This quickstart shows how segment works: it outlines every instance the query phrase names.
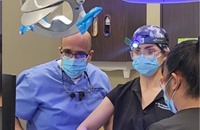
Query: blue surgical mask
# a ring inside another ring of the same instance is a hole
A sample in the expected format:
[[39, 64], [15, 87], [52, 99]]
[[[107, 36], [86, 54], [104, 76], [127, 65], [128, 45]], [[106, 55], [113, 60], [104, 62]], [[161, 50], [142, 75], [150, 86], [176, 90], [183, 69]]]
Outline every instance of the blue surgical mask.
[[170, 111], [174, 112], [172, 113], [177, 113], [177, 110], [172, 99], [173, 99], [173, 97], [175, 94], [177, 90], [174, 91], [172, 95], [171, 99], [168, 99], [166, 95], [166, 87], [169, 82], [172, 78], [171, 76], [166, 83], [165, 85], [161, 84], [160, 83], [162, 90], [163, 88], [163, 94], [164, 100], [167, 106], [169, 107]]
[[141, 74], [145, 76], [152, 76], [158, 69], [159, 68], [158, 59], [157, 57], [145, 57], [142, 55], [138, 57], [133, 60], [132, 63], [133, 68], [139, 72]]
[[[167, 106], [169, 107], [170, 111], [174, 112], [172, 113], [177, 113], [177, 110], [172, 99], [168, 99], [165, 92], [164, 91], [164, 95], [162, 96], [164, 96], [164, 100]], [[175, 90], [174, 93], [176, 92]], [[174, 95], [174, 94], [173, 93], [173, 95]]]
[[85, 59], [84, 60], [72, 58], [62, 57], [62, 66], [61, 66], [65, 73], [70, 77], [74, 79], [81, 75], [85, 70], [87, 65], [87, 63]]

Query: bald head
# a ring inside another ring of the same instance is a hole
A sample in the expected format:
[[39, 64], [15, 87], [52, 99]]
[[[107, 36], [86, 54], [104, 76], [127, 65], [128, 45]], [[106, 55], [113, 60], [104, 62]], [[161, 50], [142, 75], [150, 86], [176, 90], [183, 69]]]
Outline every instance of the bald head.
[[91, 36], [87, 31], [86, 33], [82, 35], [81, 33], [78, 33], [74, 35], [66, 37], [62, 39], [62, 47], [63, 51], [65, 49], [69, 49], [73, 51], [83, 51], [87, 53], [91, 50]]

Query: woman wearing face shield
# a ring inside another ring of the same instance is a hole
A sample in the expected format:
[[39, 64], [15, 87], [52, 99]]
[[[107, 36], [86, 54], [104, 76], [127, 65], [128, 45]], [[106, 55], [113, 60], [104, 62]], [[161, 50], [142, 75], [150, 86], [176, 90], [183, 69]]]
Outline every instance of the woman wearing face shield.
[[172, 51], [170, 52], [166, 61], [163, 68], [163, 77], [160, 81], [161, 86], [164, 92], [165, 101], [168, 106], [170, 110], [177, 114], [167, 119], [165, 119], [154, 124], [150, 126], [147, 130], [199, 130], [199, 117], [200, 107], [199, 78], [199, 41], [193, 40], [189, 40], [191, 41], [185, 41], [181, 43], [176, 45]]
[[135, 70], [140, 73], [140, 77], [134, 79], [124, 84], [121, 84], [112, 90], [102, 102], [92, 113], [78, 128], [78, 130], [96, 130], [99, 128], [109, 119], [113, 120], [111, 124], [110, 130], [144, 130], [151, 124], [165, 118], [172, 116], [173, 114], [166, 105], [164, 101], [163, 92], [159, 84], [159, 80], [162, 76], [161, 71], [161, 65], [166, 58], [167, 53], [169, 52], [168, 43], [168, 38], [167, 34], [165, 30], [159, 27], [151, 25], [143, 26], [137, 29], [133, 35], [133, 39], [130, 45], [131, 49], [130, 55], [133, 60], [132, 65]]

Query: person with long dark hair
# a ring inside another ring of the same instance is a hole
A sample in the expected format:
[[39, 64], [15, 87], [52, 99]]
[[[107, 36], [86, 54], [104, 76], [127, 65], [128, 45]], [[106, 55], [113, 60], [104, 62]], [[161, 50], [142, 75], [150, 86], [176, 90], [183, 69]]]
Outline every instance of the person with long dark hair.
[[170, 52], [167, 58], [163, 68], [163, 78], [159, 81], [161, 82], [161, 86], [164, 92], [165, 101], [168, 106], [170, 110], [177, 114], [169, 118], [165, 119], [164, 119], [150, 126], [147, 130], [199, 130], [199, 120], [200, 104], [199, 81], [199, 41], [195, 40], [188, 40], [176, 45], [174, 49]]

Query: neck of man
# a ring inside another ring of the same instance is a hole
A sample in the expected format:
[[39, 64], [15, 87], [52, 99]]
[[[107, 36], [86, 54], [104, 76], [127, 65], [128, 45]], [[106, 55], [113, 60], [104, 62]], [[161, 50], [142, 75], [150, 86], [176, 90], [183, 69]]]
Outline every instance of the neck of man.
[[57, 62], [60, 68], [61, 68], [61, 59], [57, 60]]

